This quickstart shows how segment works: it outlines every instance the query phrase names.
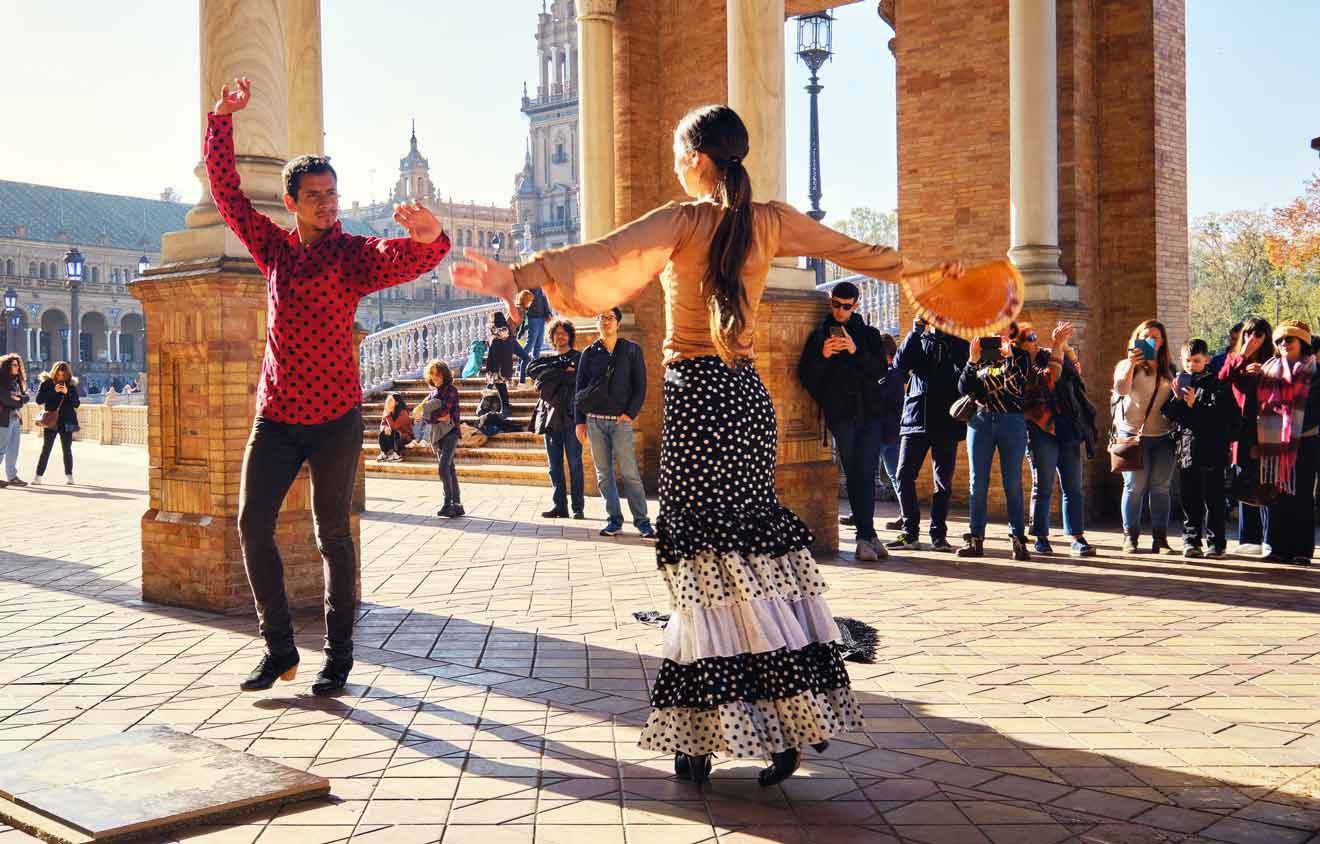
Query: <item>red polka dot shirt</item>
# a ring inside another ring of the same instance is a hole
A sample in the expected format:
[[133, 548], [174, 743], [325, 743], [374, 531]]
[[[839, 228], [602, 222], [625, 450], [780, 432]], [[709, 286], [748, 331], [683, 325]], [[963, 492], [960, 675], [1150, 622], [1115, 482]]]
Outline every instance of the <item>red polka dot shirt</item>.
[[359, 369], [351, 330], [359, 301], [368, 294], [414, 280], [439, 264], [451, 247], [445, 232], [429, 245], [407, 238], [382, 239], [345, 234], [339, 222], [317, 242], [303, 246], [296, 228], [286, 231], [255, 209], [241, 189], [235, 162], [231, 115], [209, 114], [204, 157], [213, 198], [223, 220], [245, 245], [267, 280], [267, 338], [257, 396], [257, 415], [281, 423], [312, 425], [337, 419], [362, 403]]

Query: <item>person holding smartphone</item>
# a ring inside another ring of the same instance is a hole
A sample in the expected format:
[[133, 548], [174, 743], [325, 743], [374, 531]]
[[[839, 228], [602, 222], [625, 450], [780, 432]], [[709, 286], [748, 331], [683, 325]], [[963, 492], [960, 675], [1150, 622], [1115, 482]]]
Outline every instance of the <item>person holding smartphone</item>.
[[[1257, 447], [1258, 410], [1257, 383], [1264, 366], [1273, 356], [1271, 338], [1274, 330], [1268, 321], [1260, 317], [1249, 317], [1244, 322], [1236, 350], [1228, 355], [1218, 373], [1219, 379], [1230, 385], [1233, 398], [1241, 412], [1242, 420], [1238, 435], [1231, 447], [1232, 477], [1259, 478], [1259, 466]], [[1269, 508], [1239, 500], [1238, 521], [1238, 543], [1233, 549], [1234, 554], [1256, 557], [1266, 553], [1266, 538], [1269, 533]]]
[[1012, 539], [1012, 558], [1021, 561], [1030, 560], [1025, 534], [1025, 512], [1022, 470], [1027, 448], [1027, 427], [1023, 411], [1029, 384], [1036, 376], [1030, 354], [1013, 344], [1018, 332], [1018, 325], [1012, 323], [1000, 336], [974, 339], [971, 343], [969, 359], [959, 379], [959, 392], [976, 400], [977, 410], [968, 423], [967, 444], [970, 472], [969, 532], [957, 553], [959, 557], [982, 557], [987, 517], [989, 478], [994, 454], [998, 453]]
[[884, 394], [881, 383], [889, 371], [888, 358], [883, 347], [880, 332], [867, 324], [856, 310], [860, 295], [857, 286], [845, 280], [832, 287], [829, 300], [830, 312], [806, 340], [799, 363], [799, 379], [821, 409], [834, 438], [840, 466], [846, 478], [849, 502], [857, 534], [856, 553], [857, 561], [876, 561], [889, 555], [875, 532], [874, 519], [876, 478], [884, 445]]
[[1113, 423], [1119, 434], [1141, 438], [1142, 469], [1123, 472], [1122, 519], [1125, 538], [1123, 547], [1124, 553], [1138, 553], [1143, 503], [1148, 495], [1151, 518], [1152, 553], [1173, 553], [1167, 540], [1171, 503], [1169, 490], [1174, 469], [1174, 445], [1170, 435], [1170, 422], [1159, 411], [1173, 394], [1174, 375], [1164, 325], [1156, 320], [1145, 320], [1136, 327], [1129, 338], [1127, 356], [1115, 366], [1111, 406]]

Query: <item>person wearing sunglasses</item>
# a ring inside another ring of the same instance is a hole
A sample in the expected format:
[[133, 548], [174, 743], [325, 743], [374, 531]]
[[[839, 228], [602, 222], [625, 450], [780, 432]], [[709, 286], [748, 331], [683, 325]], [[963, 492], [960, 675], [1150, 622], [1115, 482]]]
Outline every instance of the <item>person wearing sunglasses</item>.
[[884, 444], [884, 396], [881, 383], [890, 370], [879, 330], [869, 326], [856, 310], [860, 292], [854, 283], [843, 281], [831, 288], [828, 313], [807, 339], [799, 363], [799, 379], [822, 411], [834, 439], [840, 466], [845, 476], [854, 525], [857, 531], [856, 554], [857, 561], [876, 561], [889, 555], [875, 533], [874, 520], [876, 477]]
[[1276, 355], [1262, 366], [1257, 385], [1257, 447], [1260, 469], [1260, 483], [1275, 488], [1277, 496], [1269, 506], [1267, 540], [1270, 550], [1266, 560], [1273, 562], [1310, 565], [1314, 549], [1316, 523], [1314, 489], [1320, 456], [1320, 386], [1315, 383], [1318, 370], [1315, 356], [1311, 353], [1311, 336], [1308, 323], [1298, 320], [1285, 320], [1272, 332]]
[[[1234, 480], [1236, 492], [1240, 493], [1256, 486], [1259, 473], [1257, 442], [1258, 414], [1257, 383], [1264, 365], [1272, 359], [1271, 341], [1273, 330], [1269, 322], [1263, 318], [1254, 316], [1245, 318], [1237, 349], [1228, 355], [1218, 374], [1219, 378], [1230, 386], [1232, 396], [1240, 411], [1242, 420], [1238, 435], [1232, 445], [1230, 475]], [[1250, 503], [1239, 495], [1237, 544], [1232, 550], [1232, 554], [1258, 558], [1265, 552], [1266, 538], [1269, 534], [1269, 508], [1262, 505], [1260, 499]]]

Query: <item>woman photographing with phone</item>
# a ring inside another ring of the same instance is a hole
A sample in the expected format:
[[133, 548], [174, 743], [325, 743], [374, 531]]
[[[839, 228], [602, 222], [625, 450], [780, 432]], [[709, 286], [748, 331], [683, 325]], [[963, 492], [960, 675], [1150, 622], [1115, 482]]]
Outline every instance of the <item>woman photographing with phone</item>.
[[1171, 506], [1170, 486], [1174, 468], [1174, 446], [1168, 421], [1158, 410], [1171, 397], [1174, 375], [1164, 325], [1156, 320], [1146, 320], [1138, 325], [1130, 337], [1127, 355], [1115, 368], [1111, 406], [1114, 427], [1119, 436], [1140, 437], [1141, 469], [1123, 472], [1122, 521], [1125, 535], [1123, 549], [1125, 553], [1138, 553], [1143, 503], [1149, 494], [1152, 532], [1152, 553], [1172, 553], [1167, 537]]
[[[1264, 366], [1274, 357], [1271, 341], [1273, 330], [1269, 322], [1262, 317], [1250, 317], [1244, 320], [1237, 348], [1228, 354], [1218, 376], [1231, 386], [1233, 396], [1242, 414], [1240, 433], [1232, 448], [1232, 474], [1248, 481], [1247, 487], [1255, 486], [1260, 473], [1257, 447], [1259, 407], [1257, 385]], [[1269, 532], [1269, 507], [1239, 499], [1238, 543], [1232, 552], [1248, 556], [1260, 556], [1265, 553], [1266, 539]]]

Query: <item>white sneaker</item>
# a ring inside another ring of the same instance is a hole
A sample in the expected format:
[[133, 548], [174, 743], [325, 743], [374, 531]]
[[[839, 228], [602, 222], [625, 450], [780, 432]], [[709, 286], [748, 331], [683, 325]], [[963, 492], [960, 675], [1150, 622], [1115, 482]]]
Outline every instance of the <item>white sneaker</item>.
[[75, 485], [74, 477], [71, 473], [66, 476], [66, 485]]
[[1234, 547], [1231, 553], [1237, 555], [1258, 557], [1261, 556], [1263, 549], [1261, 545], [1257, 544], [1239, 544]]
[[390, 459], [390, 452], [381, 452], [376, 459], [376, 462], [388, 462]]
[[885, 551], [885, 556], [887, 556], [887, 551], [882, 547], [868, 540], [858, 540], [856, 545], [855, 556], [856, 560], [860, 562], [871, 562], [878, 561], [880, 558], [877, 548], [881, 551]]
[[404, 458], [403, 458], [402, 454], [396, 452], [391, 454], [390, 458], [391, 462], [402, 462]]
[[34, 475], [34, 476], [30, 483], [33, 486], [38, 486], [42, 484], [42, 475]]

